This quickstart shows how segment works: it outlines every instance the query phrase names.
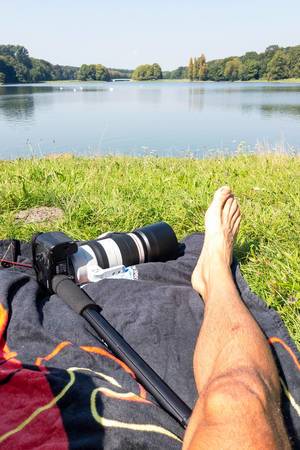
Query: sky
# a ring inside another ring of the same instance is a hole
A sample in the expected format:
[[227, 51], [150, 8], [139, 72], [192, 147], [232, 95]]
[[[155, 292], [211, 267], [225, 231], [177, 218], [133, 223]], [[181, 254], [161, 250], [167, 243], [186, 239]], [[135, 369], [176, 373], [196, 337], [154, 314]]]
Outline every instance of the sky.
[[0, 44], [23, 44], [29, 51], [31, 56], [48, 60], [52, 63], [78, 66], [82, 64], [100, 63], [108, 67], [132, 69], [141, 64], [158, 62], [164, 70], [169, 70], [188, 63], [190, 56], [197, 56], [204, 52], [208, 60], [236, 55], [241, 55], [247, 51], [263, 52], [268, 45], [275, 44], [287, 46], [300, 44], [300, 0], [254, 0], [248, 1], [244, 0], [138, 0], [25, 0], [0, 0]]

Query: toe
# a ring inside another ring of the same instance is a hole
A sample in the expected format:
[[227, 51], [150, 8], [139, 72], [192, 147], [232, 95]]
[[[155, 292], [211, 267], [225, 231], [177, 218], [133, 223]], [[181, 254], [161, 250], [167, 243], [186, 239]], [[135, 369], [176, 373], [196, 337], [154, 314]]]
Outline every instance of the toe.
[[233, 237], [235, 238], [238, 232], [241, 220], [241, 215], [239, 215], [236, 220], [233, 226], [232, 233], [233, 233]]
[[231, 217], [233, 216], [238, 208], [238, 206], [239, 206], [237, 201], [235, 197], [234, 198], [230, 208], [230, 212], [229, 213]]
[[233, 195], [229, 186], [224, 186], [215, 191], [214, 198], [213, 202], [221, 206], [223, 206], [230, 195]]
[[227, 221], [229, 218], [230, 211], [233, 203], [234, 202], [234, 198], [231, 196], [228, 197], [226, 201], [223, 210], [223, 219]]
[[240, 215], [240, 210], [238, 204], [237, 207], [234, 213], [232, 214], [231, 219], [231, 227], [233, 227], [237, 219]]

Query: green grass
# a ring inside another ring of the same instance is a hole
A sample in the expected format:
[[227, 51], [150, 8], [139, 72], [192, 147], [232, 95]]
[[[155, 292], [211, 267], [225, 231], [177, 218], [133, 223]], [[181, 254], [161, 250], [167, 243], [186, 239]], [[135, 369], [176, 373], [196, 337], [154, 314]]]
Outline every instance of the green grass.
[[[60, 230], [77, 239], [92, 238], [107, 230], [128, 231], [142, 225], [164, 219], [171, 224], [180, 238], [189, 233], [203, 230], [204, 214], [216, 188], [224, 184], [230, 184], [240, 201], [243, 218], [235, 250], [243, 273], [252, 290], [278, 311], [300, 349], [300, 244], [300, 157], [268, 154], [199, 160], [189, 159], [164, 159], [149, 157], [142, 159], [125, 157], [79, 158], [65, 156], [60, 158], [5, 161], [0, 162], [1, 169], [0, 190], [0, 238], [13, 237], [29, 239], [35, 231]], [[25, 224], [14, 221], [16, 212], [31, 207], [40, 205], [61, 207], [65, 213], [64, 219], [52, 224]]]
[[260, 81], [274, 83], [300, 83], [300, 78], [287, 78], [289, 79], [273, 80], [262, 79], [258, 80], [250, 80], [255, 82], [257, 81]]

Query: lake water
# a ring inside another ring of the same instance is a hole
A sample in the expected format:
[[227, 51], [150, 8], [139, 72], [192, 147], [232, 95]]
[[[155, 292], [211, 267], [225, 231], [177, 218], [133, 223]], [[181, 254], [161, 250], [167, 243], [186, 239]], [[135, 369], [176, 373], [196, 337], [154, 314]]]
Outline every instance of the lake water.
[[207, 83], [155, 82], [141, 83], [131, 82], [101, 83], [63, 83], [31, 85], [0, 86], [0, 159], [43, 155], [56, 152], [71, 152], [77, 154], [95, 154], [100, 155], [110, 153], [140, 155], [151, 153], [168, 156], [182, 156], [192, 154], [201, 157], [216, 151], [231, 153], [241, 142], [244, 149], [253, 148], [258, 142], [270, 147], [285, 147], [295, 152], [300, 152], [300, 84], [258, 83]]

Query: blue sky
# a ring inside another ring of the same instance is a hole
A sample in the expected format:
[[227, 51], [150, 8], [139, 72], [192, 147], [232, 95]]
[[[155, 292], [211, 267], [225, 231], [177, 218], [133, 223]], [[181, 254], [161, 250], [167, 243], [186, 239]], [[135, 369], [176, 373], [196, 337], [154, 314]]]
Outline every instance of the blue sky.
[[256, 0], [248, 1], [226, 0], [172, 0], [109, 0], [104, 1], [100, 0], [25, 0], [0, 0], [0, 43], [9, 43], [22, 44], [28, 48], [32, 56], [48, 60], [53, 63], [76, 65], [84, 63], [102, 63], [108, 67], [125, 68], [135, 68], [138, 64], [158, 62], [165, 70], [186, 64], [191, 55], [196, 56], [203, 52], [208, 60], [233, 55], [240, 55], [249, 50], [263, 51], [269, 44], [278, 44], [284, 46], [300, 44], [300, 0]]

